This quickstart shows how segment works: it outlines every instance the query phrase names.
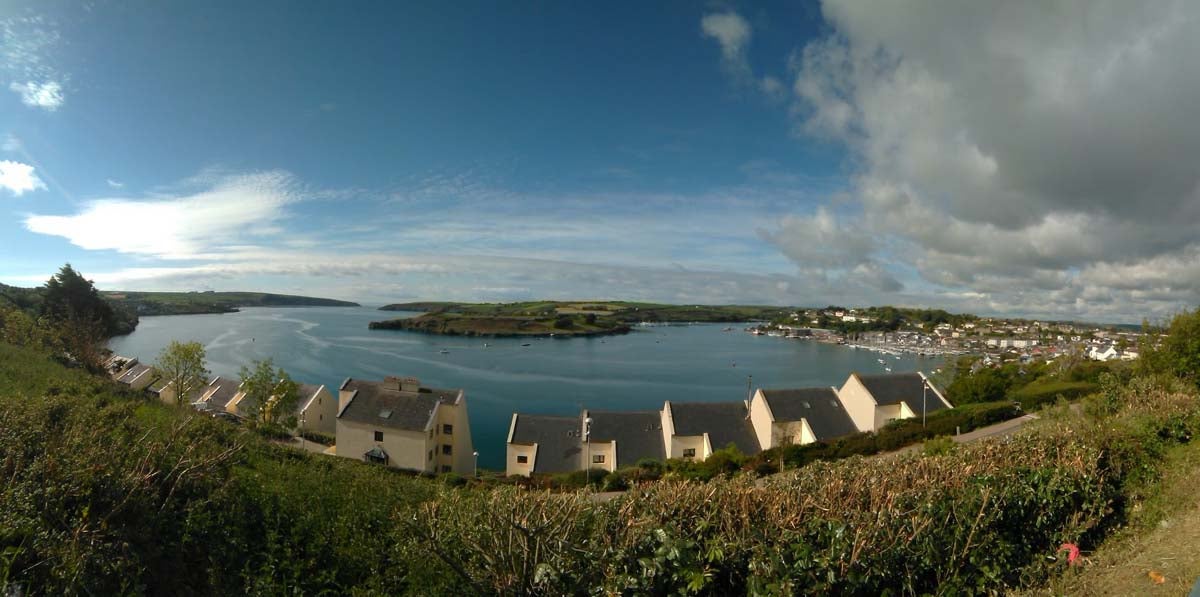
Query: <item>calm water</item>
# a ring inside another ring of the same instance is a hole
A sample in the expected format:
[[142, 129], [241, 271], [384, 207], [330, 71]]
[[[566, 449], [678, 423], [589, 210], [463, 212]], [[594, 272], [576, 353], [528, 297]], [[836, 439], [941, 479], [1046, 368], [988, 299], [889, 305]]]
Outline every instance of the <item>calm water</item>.
[[[512, 412], [574, 414], [583, 406], [598, 410], [629, 409], [655, 410], [665, 401], [717, 401], [745, 399], [749, 374], [755, 387], [840, 386], [851, 371], [882, 373], [878, 354], [812, 342], [751, 335], [740, 330], [723, 333], [724, 324], [648, 327], [624, 336], [566, 339], [486, 339], [434, 336], [402, 331], [366, 329], [369, 321], [407, 315], [364, 308], [250, 308], [234, 314], [145, 317], [132, 335], [113, 339], [111, 349], [150, 363], [170, 340], [198, 341], [206, 345], [209, 369], [216, 374], [236, 376], [241, 365], [270, 357], [299, 381], [328, 386], [333, 394], [346, 377], [380, 379], [387, 375], [416, 376], [427, 386], [466, 389], [474, 442], [482, 468], [503, 469], [506, 438]], [[937, 360], [911, 356], [885, 358], [894, 372], [928, 370], [940, 365]]]

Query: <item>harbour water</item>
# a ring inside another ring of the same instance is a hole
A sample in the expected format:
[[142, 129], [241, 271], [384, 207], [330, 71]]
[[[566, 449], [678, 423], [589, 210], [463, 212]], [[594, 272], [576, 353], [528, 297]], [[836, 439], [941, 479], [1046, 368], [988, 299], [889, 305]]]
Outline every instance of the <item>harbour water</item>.
[[171, 340], [198, 341], [206, 346], [209, 369], [215, 374], [235, 376], [241, 367], [256, 359], [271, 358], [299, 382], [327, 385], [334, 396], [345, 377], [380, 379], [387, 375], [416, 376], [427, 386], [466, 389], [474, 443], [481, 468], [503, 469], [506, 438], [512, 412], [575, 415], [583, 406], [596, 410], [658, 410], [664, 401], [725, 401], [746, 399], [748, 376], [753, 376], [753, 386], [770, 388], [840, 385], [852, 370], [862, 373], [929, 371], [941, 364], [941, 360], [910, 355], [893, 356], [811, 341], [752, 335], [720, 323], [642, 327], [627, 335], [598, 338], [544, 339], [472, 338], [427, 335], [413, 332], [366, 329], [369, 321], [412, 315], [364, 308], [250, 308], [230, 314], [145, 317], [133, 334], [111, 340], [112, 350], [151, 363]]

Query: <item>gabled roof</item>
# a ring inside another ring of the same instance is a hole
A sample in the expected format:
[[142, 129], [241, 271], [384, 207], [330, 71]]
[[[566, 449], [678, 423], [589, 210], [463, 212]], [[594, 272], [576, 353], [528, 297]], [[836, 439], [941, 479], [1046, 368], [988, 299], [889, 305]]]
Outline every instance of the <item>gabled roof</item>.
[[131, 384], [147, 375], [153, 375], [152, 367], [144, 364], [136, 364], [119, 377], [117, 381], [124, 384]]
[[805, 419], [817, 440], [823, 440], [850, 434], [858, 431], [837, 394], [832, 388], [803, 388], [801, 389], [785, 389], [761, 390], [764, 397], [776, 422], [789, 422]]
[[214, 388], [216, 388], [206, 400], [211, 406], [224, 409], [234, 397], [238, 394], [241, 381], [234, 378], [230, 378], [221, 376], [216, 376], [209, 384], [208, 388], [203, 391]]
[[745, 404], [740, 402], [691, 403], [670, 403], [675, 436], [698, 436], [708, 433], [710, 444], [713, 450], [722, 449], [730, 443], [734, 444], [745, 454], [753, 454], [760, 451], [756, 435], [750, 422]]
[[315, 401], [317, 395], [324, 386], [320, 385], [305, 384], [301, 383], [298, 388], [298, 400], [296, 406], [296, 413], [299, 414], [303, 412], [314, 399]]
[[380, 381], [349, 379], [340, 387], [344, 391], [354, 392], [349, 401], [344, 405], [338, 415], [339, 419], [378, 427], [412, 431], [424, 431], [429, 426], [436, 407], [439, 403], [454, 404], [462, 394], [462, 390], [437, 389], [421, 387], [416, 391], [401, 391]]
[[634, 466], [639, 459], [648, 458], [660, 461], [665, 460], [661, 414], [657, 411], [631, 411], [621, 412], [587, 411], [586, 415], [592, 418], [590, 438], [593, 442], [617, 441], [617, 467]]
[[890, 405], [904, 402], [914, 414], [920, 415], [922, 412], [931, 413], [948, 407], [930, 385], [929, 391], [923, 394], [926, 381], [919, 373], [897, 373], [893, 374], [863, 375], [855, 374], [879, 405]]
[[574, 471], [580, 468], [583, 449], [581, 434], [582, 430], [581, 417], [574, 416], [528, 415], [516, 414], [511, 442], [515, 444], [538, 445], [533, 472], [538, 473], [554, 473]]

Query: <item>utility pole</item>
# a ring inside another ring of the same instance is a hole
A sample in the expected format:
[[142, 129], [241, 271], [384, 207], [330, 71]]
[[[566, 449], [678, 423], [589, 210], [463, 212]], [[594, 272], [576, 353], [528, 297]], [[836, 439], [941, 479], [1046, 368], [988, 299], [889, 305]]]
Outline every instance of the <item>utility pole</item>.
[[473, 477], [478, 480], [478, 455], [479, 455], [478, 451], [474, 451], [473, 454], [474, 459], [473, 472]]

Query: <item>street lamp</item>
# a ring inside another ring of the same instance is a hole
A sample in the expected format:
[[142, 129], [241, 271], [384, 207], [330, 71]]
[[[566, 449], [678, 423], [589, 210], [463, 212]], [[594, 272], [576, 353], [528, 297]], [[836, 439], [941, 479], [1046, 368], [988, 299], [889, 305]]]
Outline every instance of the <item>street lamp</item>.
[[926, 425], [926, 398], [928, 387], [928, 381], [922, 376], [923, 399], [922, 404], [922, 423], [923, 429]]
[[473, 477], [478, 480], [478, 455], [479, 455], [478, 451], [474, 451], [473, 454], [474, 460], [473, 473]]
[[302, 411], [300, 417], [299, 424], [300, 422], [300, 430], [299, 432], [301, 448], [303, 449], [305, 448], [304, 439], [304, 428], [306, 420], [306, 411]]
[[584, 437], [586, 445], [585, 464], [585, 485], [590, 487], [590, 470], [591, 466], [590, 451], [590, 427], [592, 423], [592, 417], [586, 417], [584, 421], [585, 425], [584, 432]]

